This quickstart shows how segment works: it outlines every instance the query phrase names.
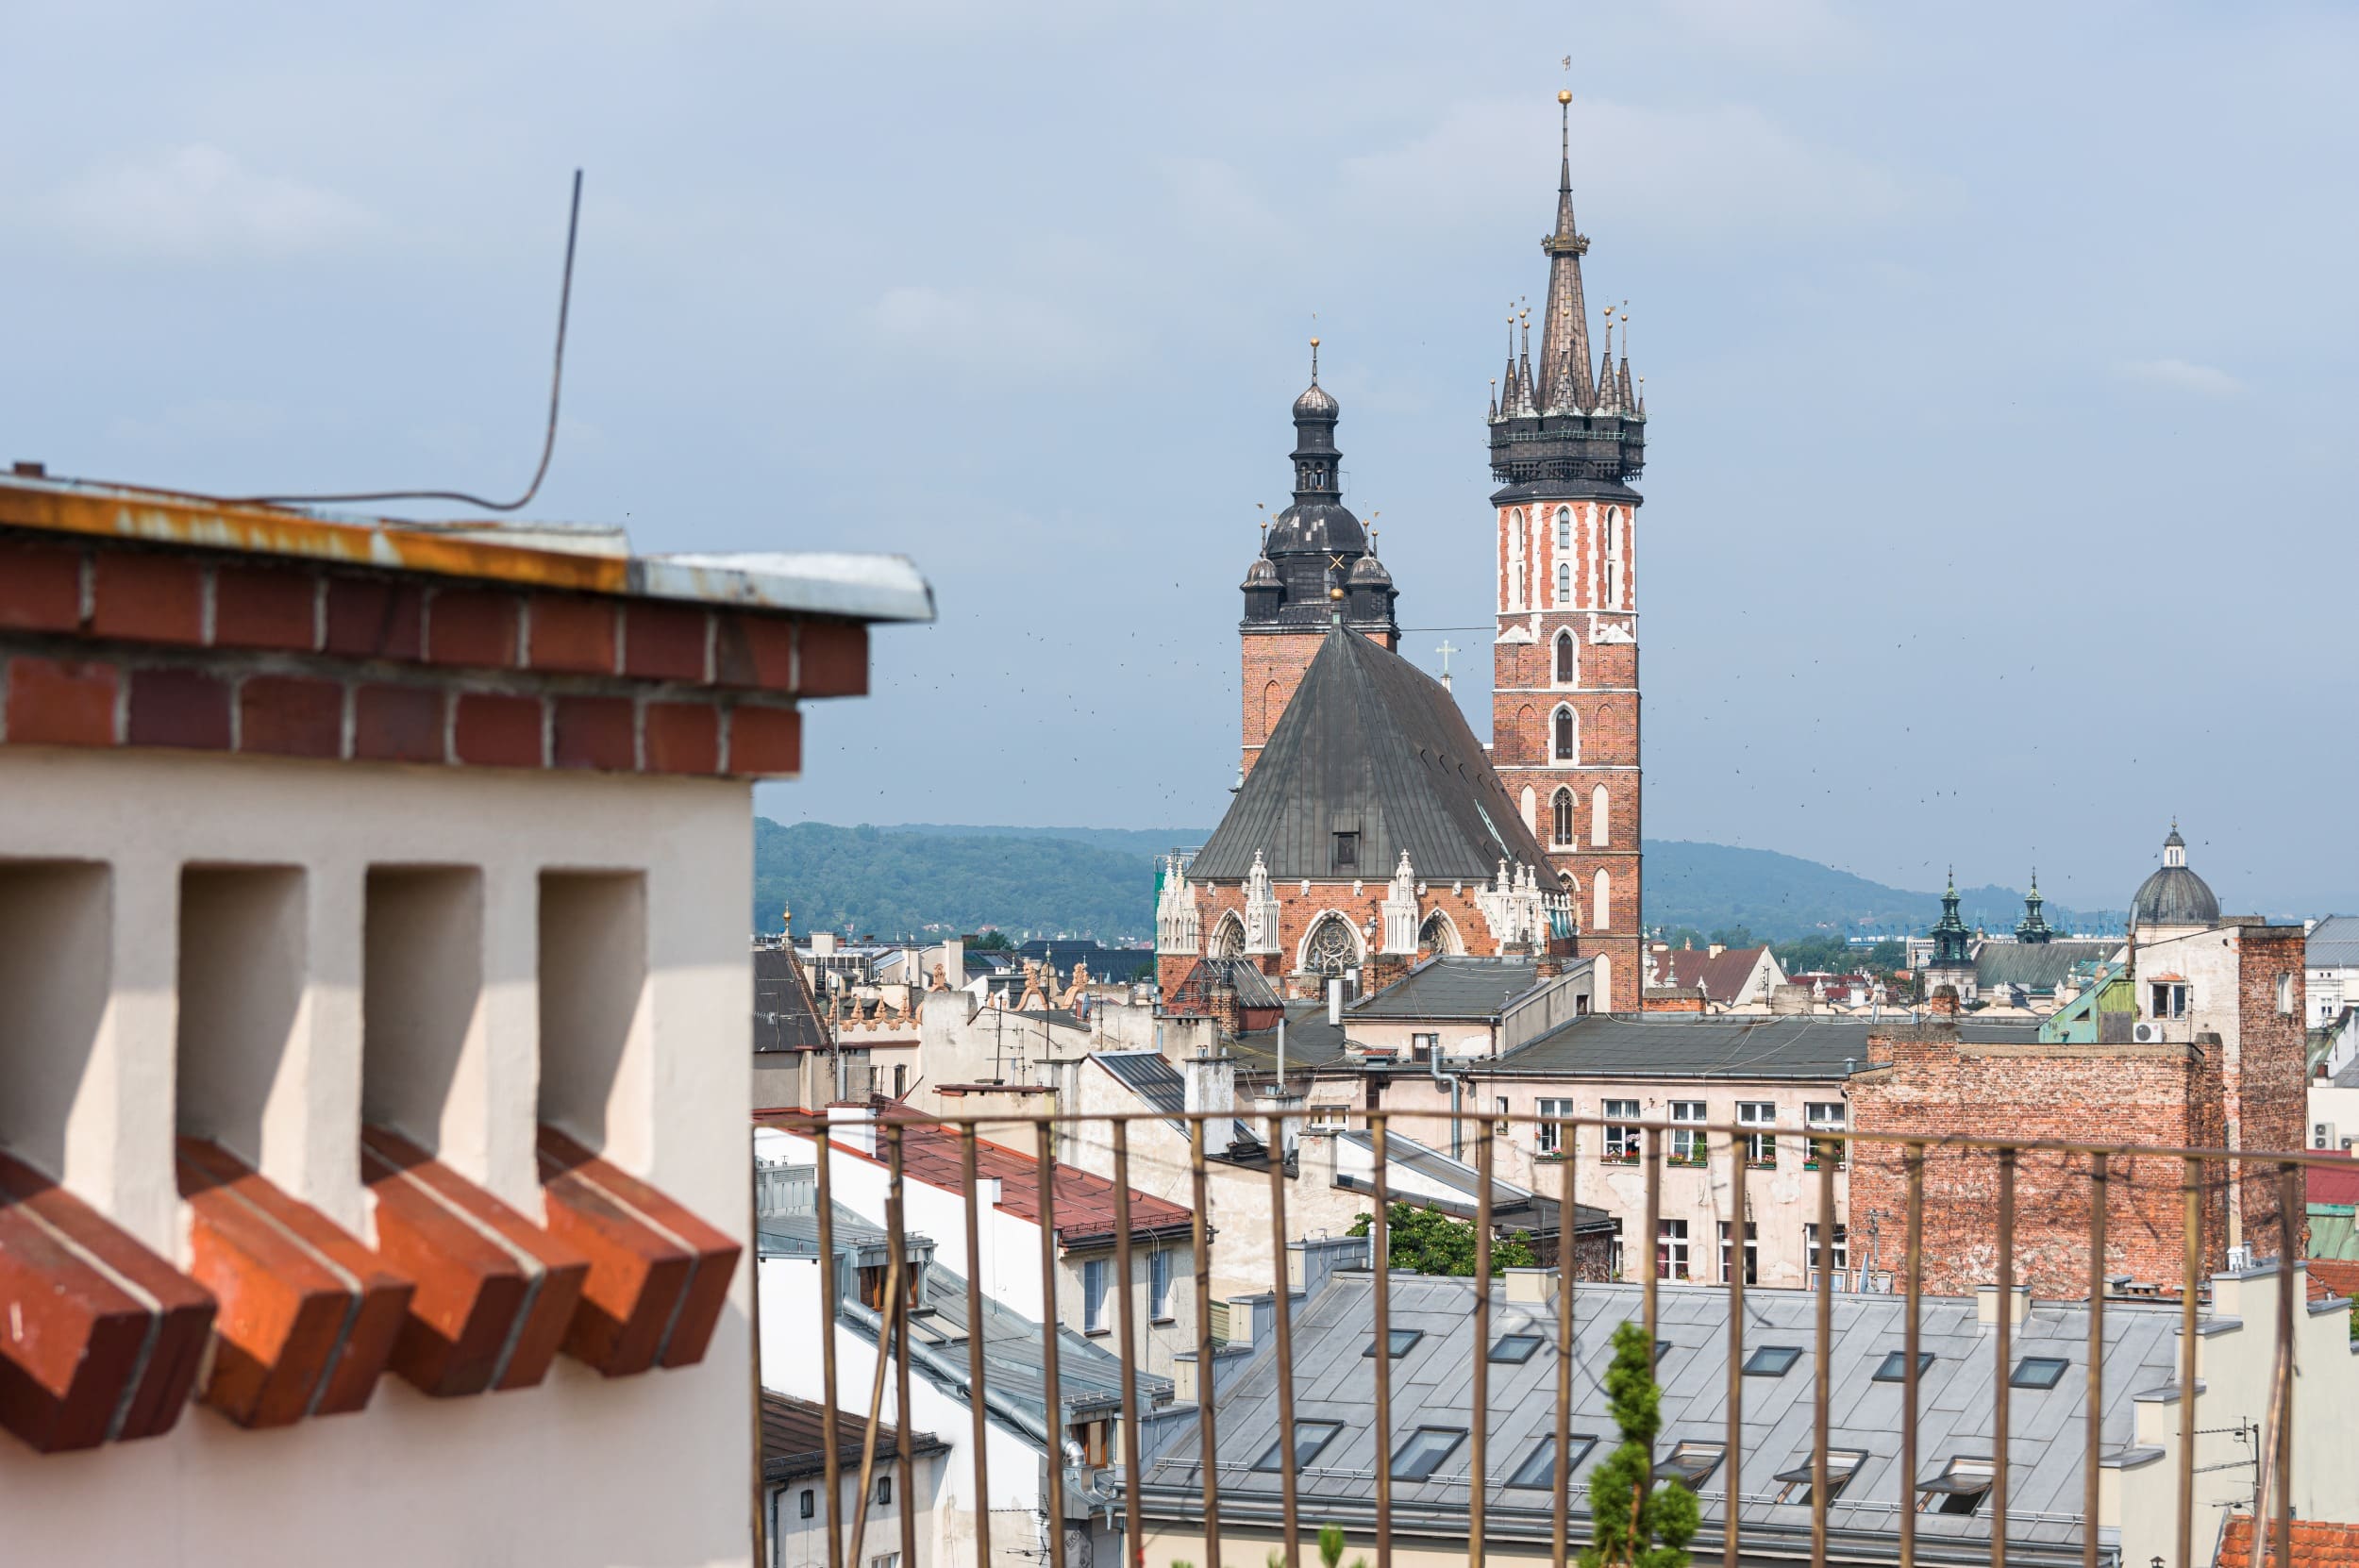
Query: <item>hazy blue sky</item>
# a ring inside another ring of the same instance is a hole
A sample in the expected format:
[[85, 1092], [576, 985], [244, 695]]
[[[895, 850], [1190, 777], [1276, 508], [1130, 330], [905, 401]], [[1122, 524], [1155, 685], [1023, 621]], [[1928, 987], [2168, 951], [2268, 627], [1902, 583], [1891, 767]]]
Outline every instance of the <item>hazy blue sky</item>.
[[[1292, 399], [1316, 314], [1354, 508], [1379, 522], [1407, 626], [1464, 626], [1485, 616], [1490, 521], [1481, 410], [1509, 298], [1542, 289], [1561, 86], [1569, 86], [1591, 303], [1631, 302], [1652, 421], [1639, 550], [1649, 834], [1779, 848], [1908, 886], [2016, 878], [2033, 858], [2059, 899], [2118, 907], [2179, 812], [2198, 865], [2231, 906], [2359, 905], [2347, 804], [2354, 757], [2352, 440], [2359, 22], [2346, 7], [1835, 7], [1758, 0], [1614, 7], [941, 5], [153, 6], [17, 3], [3, 29], [11, 87], [0, 100], [0, 447], [61, 472], [221, 490], [520, 485], [537, 442], [567, 172], [589, 169], [564, 431], [542, 515], [628, 523], [641, 548], [866, 546], [912, 554], [938, 585], [942, 624], [878, 635], [876, 698], [811, 711], [808, 782], [763, 793], [771, 815], [1153, 826], [1209, 825], [1235, 771], [1237, 583], [1256, 543], [1254, 502], [1282, 502]], [[1487, 660], [1458, 687], [1487, 734]]]

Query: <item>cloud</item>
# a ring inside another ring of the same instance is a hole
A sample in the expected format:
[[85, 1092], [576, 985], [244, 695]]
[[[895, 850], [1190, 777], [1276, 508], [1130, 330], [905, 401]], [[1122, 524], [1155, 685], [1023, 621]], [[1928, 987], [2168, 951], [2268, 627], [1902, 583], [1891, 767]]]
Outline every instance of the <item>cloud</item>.
[[2250, 389], [2237, 377], [2222, 370], [2171, 357], [2125, 362], [2117, 370], [2127, 378], [2183, 393], [2217, 400], [2247, 396]]
[[[1927, 204], [1928, 189], [1864, 158], [1804, 141], [1749, 104], [1673, 111], [1582, 98], [1572, 105], [1572, 150], [1577, 206], [1605, 208], [1618, 224], [1646, 222], [1661, 232], [1756, 234], [1871, 225], [1902, 217]], [[1394, 210], [1421, 226], [1489, 216], [1509, 201], [1530, 208], [1534, 181], [1548, 174], [1554, 126], [1521, 102], [1489, 101], [1455, 106], [1420, 137], [1396, 148], [1344, 162], [1344, 180], [1354, 200], [1371, 210]], [[1530, 157], [1500, 158], [1502, 147], [1531, 149]]]
[[1106, 357], [1109, 347], [1101, 335], [1092, 333], [1082, 317], [1050, 303], [1020, 295], [973, 288], [945, 289], [929, 285], [904, 285], [887, 289], [870, 309], [871, 319], [891, 345], [922, 358], [960, 362], [989, 362], [995, 370], [1013, 374], [1051, 372], [1093, 363]]
[[66, 230], [94, 250], [130, 258], [214, 260], [280, 257], [335, 248], [377, 231], [383, 225], [369, 209], [338, 192], [249, 169], [231, 154], [207, 143], [190, 143], [94, 168], [68, 186], [59, 198], [59, 214]]

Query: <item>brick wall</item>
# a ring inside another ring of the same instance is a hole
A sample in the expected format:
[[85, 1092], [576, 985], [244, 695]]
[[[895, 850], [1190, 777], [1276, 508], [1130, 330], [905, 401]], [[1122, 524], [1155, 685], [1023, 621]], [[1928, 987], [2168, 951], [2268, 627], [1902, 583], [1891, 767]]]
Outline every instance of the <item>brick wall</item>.
[[[1872, 1069], [1849, 1080], [1854, 1124], [1861, 1131], [1912, 1134], [1932, 1141], [1955, 1135], [2213, 1147], [2223, 1139], [2217, 1053], [2180, 1045], [1985, 1044], [1961, 1042], [1952, 1026], [1931, 1024], [1869, 1039]], [[2087, 1290], [2090, 1194], [2085, 1158], [2027, 1153], [2019, 1157], [2016, 1187], [2016, 1277], [2038, 1294], [2084, 1298]], [[1927, 1291], [1951, 1294], [1996, 1278], [1998, 1163], [1992, 1153], [1936, 1149], [1927, 1157], [1923, 1205]], [[2178, 1160], [2114, 1165], [2108, 1211], [2107, 1271], [2173, 1291], [2183, 1273], [2183, 1195]], [[1874, 1215], [1880, 1233], [1879, 1266], [1898, 1269], [1906, 1210], [1903, 1157], [1898, 1144], [1859, 1144], [1850, 1179], [1850, 1223], [1858, 1247]], [[2209, 1181], [2203, 1207], [2203, 1248], [2208, 1270], [2226, 1262], [2225, 1174]]]
[[[2238, 1048], [2234, 1066], [2224, 1087], [2238, 1117], [2240, 1147], [2264, 1151], [2301, 1150], [2308, 1144], [2305, 1014], [2305, 934], [2300, 926], [2238, 927], [2237, 1017]], [[2241, 1200], [2243, 1241], [2258, 1256], [2279, 1256], [2282, 1244], [2276, 1168], [2257, 1165], [2243, 1174]], [[2306, 1253], [2306, 1214], [2297, 1214], [2296, 1256]], [[2290, 976], [2290, 1013], [2280, 1009], [2279, 977]]]
[[711, 775], [793, 775], [800, 770], [800, 698], [866, 692], [867, 629], [858, 623], [700, 604], [350, 569], [315, 560], [258, 561], [223, 553], [97, 541], [70, 543], [0, 528], [0, 742], [12, 744], [178, 748], [331, 759]]
[[1323, 641], [1324, 632], [1316, 630], [1297, 633], [1246, 632], [1241, 635], [1242, 739], [1242, 767], [1248, 776], [1261, 749], [1293, 697]]

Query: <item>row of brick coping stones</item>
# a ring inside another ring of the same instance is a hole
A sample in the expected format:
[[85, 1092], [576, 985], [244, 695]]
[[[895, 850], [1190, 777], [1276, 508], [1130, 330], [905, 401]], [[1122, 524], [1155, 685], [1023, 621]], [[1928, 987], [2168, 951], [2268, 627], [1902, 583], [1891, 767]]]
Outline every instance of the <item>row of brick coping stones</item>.
[[190, 1224], [190, 1266], [184, 1274], [31, 1165], [0, 1152], [0, 1424], [39, 1453], [68, 1451], [169, 1432], [192, 1396], [243, 1427], [264, 1428], [363, 1409], [388, 1368], [430, 1396], [454, 1397], [538, 1385], [560, 1350], [611, 1377], [694, 1364], [707, 1351], [742, 1245], [661, 1193], [618, 1169], [558, 1127], [540, 1126], [537, 1151], [545, 1217], [537, 1224], [388, 1127], [366, 1126], [360, 1146], [364, 1180], [376, 1198], [377, 1245], [373, 1249], [213, 1142], [179, 1139], [176, 1176]]

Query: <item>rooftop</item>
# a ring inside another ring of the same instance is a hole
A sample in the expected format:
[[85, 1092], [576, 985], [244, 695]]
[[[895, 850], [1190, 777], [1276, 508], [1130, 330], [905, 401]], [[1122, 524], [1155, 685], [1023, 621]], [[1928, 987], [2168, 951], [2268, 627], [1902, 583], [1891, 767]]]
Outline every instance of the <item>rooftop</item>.
[[1347, 1026], [1354, 1020], [1408, 1019], [1481, 1020], [1497, 1018], [1508, 1003], [1530, 991], [1536, 981], [1537, 960], [1528, 958], [1436, 956], [1418, 964], [1399, 980], [1351, 1004], [1346, 1010]]
[[2322, 968], [2359, 967], [2359, 916], [2333, 915], [2320, 920], [2307, 937], [2305, 961], [2309, 966]]
[[[1882, 1020], [1801, 1015], [1743, 1018], [1684, 1014], [1595, 1015], [1575, 1019], [1501, 1057], [1487, 1072], [1499, 1075], [1678, 1078], [1841, 1078], [1869, 1066], [1868, 1036], [1909, 1027], [1910, 1014], [1897, 1010]], [[2038, 1039], [2037, 1025], [1961, 1022], [1957, 1033], [1965, 1042], [2032, 1043]]]
[[[825, 1474], [824, 1410], [818, 1403], [790, 1397], [765, 1389], [761, 1392], [761, 1425], [763, 1480], [776, 1484]], [[865, 1445], [880, 1461], [893, 1458], [897, 1448], [897, 1430], [893, 1425], [880, 1422], [864, 1446], [865, 1413], [845, 1410], [839, 1412], [837, 1447], [840, 1463], [847, 1470], [858, 1470]], [[911, 1454], [918, 1457], [950, 1452], [950, 1445], [930, 1433], [912, 1433]]]

